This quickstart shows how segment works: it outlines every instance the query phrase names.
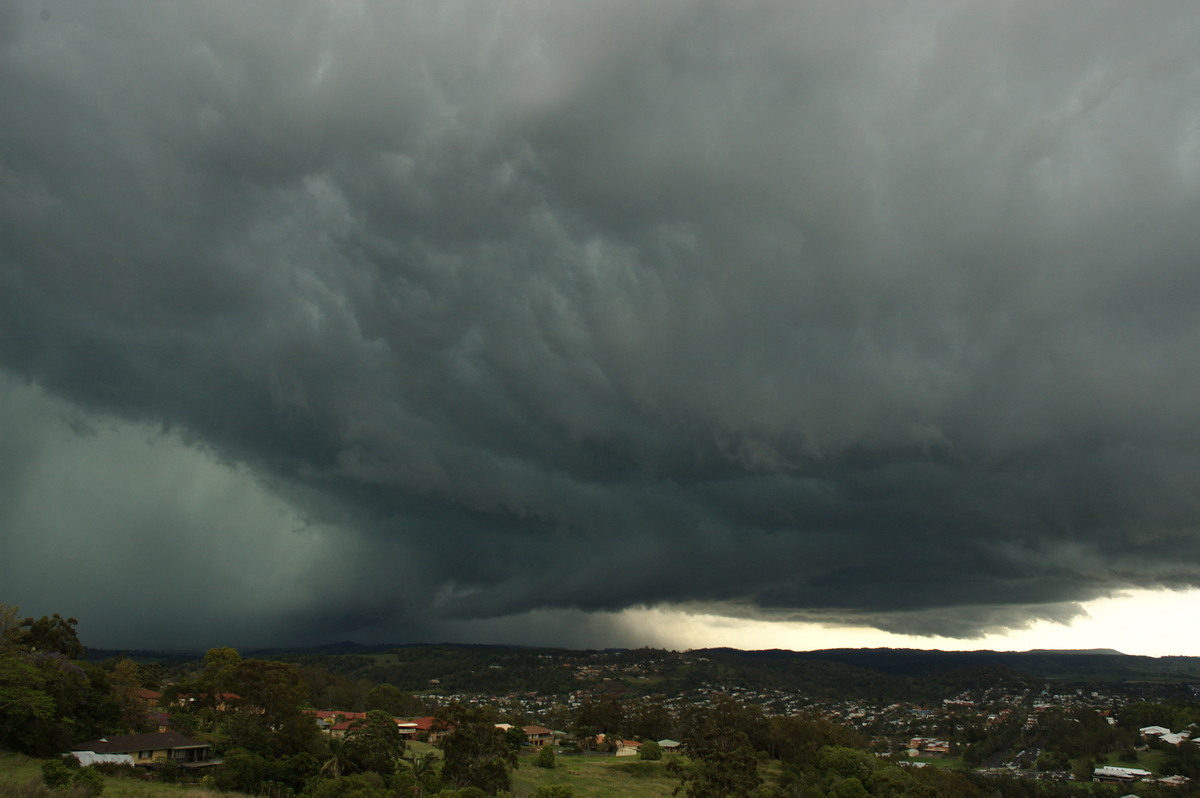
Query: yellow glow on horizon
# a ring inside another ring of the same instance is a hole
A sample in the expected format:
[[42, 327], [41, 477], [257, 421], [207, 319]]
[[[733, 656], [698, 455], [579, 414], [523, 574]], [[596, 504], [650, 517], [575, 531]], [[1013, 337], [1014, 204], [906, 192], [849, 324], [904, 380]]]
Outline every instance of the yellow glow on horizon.
[[746, 650], [787, 649], [800, 651], [836, 648], [872, 648], [885, 647], [952, 650], [1113, 649], [1123, 653], [1149, 656], [1200, 655], [1200, 630], [1194, 622], [1200, 603], [1200, 590], [1177, 591], [1157, 590], [1131, 590], [1120, 595], [1083, 604], [1086, 614], [1067, 624], [1039, 620], [1027, 628], [970, 639], [900, 635], [862, 626], [826, 626], [822, 624], [755, 620], [661, 608], [632, 609], [620, 614], [625, 626], [642, 630], [655, 629], [663, 647], [678, 649], [728, 647]]

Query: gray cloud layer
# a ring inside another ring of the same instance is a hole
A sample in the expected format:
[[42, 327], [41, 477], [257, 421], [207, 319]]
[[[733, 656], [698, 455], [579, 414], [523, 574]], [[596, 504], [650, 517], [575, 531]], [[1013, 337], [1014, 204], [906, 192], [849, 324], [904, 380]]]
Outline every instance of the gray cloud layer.
[[[889, 630], [960, 635], [1074, 613], [1074, 603], [1124, 587], [1200, 585], [1200, 363], [1200, 225], [1200, 10], [1190, 3], [893, 3], [527, 2], [82, 4], [6, 3], [0, 20], [0, 274], [0, 366], [93, 415], [161, 426], [251, 473], [342, 544], [353, 579], [263, 613], [297, 640], [345, 629], [403, 632], [545, 608], [603, 610], [668, 602], [870, 623]], [[0, 458], [12, 507], [29, 456], [8, 446]], [[203, 536], [203, 530], [165, 518], [164, 535]], [[248, 523], [247, 552], [272, 537]], [[8, 511], [9, 536], [28, 535]], [[272, 568], [260, 551], [244, 567]]]

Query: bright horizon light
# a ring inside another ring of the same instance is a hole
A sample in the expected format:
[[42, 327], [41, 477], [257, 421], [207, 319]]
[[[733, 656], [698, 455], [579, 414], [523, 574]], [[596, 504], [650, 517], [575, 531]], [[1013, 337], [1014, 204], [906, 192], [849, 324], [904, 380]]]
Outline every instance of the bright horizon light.
[[620, 614], [626, 626], [641, 629], [657, 629], [663, 647], [679, 649], [726, 647], [748, 650], [782, 649], [800, 651], [842, 648], [906, 648], [957, 651], [990, 650], [1003, 651], [1112, 649], [1128, 655], [1156, 656], [1200, 656], [1200, 633], [1193, 630], [1200, 589], [1181, 591], [1155, 590], [1127, 590], [1119, 595], [1082, 604], [1086, 612], [1068, 624], [1040, 620], [1025, 628], [968, 639], [895, 634], [864, 626], [829, 626], [813, 623], [752, 620], [666, 609], [632, 609]]

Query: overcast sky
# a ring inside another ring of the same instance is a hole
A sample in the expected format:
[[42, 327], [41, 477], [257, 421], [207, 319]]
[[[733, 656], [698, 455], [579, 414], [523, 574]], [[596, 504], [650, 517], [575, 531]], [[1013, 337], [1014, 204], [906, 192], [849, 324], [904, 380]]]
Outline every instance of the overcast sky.
[[0, 602], [79, 617], [85, 642], [99, 646], [195, 646], [452, 639], [611, 646], [670, 641], [661, 618], [710, 619], [713, 646], [727, 629], [854, 629], [962, 643], [1073, 619], [1114, 593], [1200, 587], [1200, 6], [1193, 2], [721, 2], [698, 0], [320, 2], [0, 0], [0, 533]]

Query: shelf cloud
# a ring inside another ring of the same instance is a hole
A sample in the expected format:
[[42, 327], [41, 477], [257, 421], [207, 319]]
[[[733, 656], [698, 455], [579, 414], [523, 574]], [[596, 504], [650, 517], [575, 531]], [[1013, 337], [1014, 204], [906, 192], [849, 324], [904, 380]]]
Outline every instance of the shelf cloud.
[[[967, 3], [455, 2], [0, 3], [0, 261], [0, 430], [0, 577], [27, 590], [62, 551], [157, 550], [155, 557], [74, 558], [84, 576], [60, 595], [85, 601], [109, 640], [210, 639], [223, 629], [285, 643], [345, 636], [436, 639], [450, 629], [504, 629], [519, 617], [599, 618], [632, 607], [721, 607], [731, 616], [861, 624], [901, 633], [961, 637], [1078, 615], [1081, 603], [1125, 589], [1200, 587], [1200, 94], [1199, 9], [1193, 3], [1041, 2]], [[163, 602], [141, 602], [138, 585], [181, 588]]]

